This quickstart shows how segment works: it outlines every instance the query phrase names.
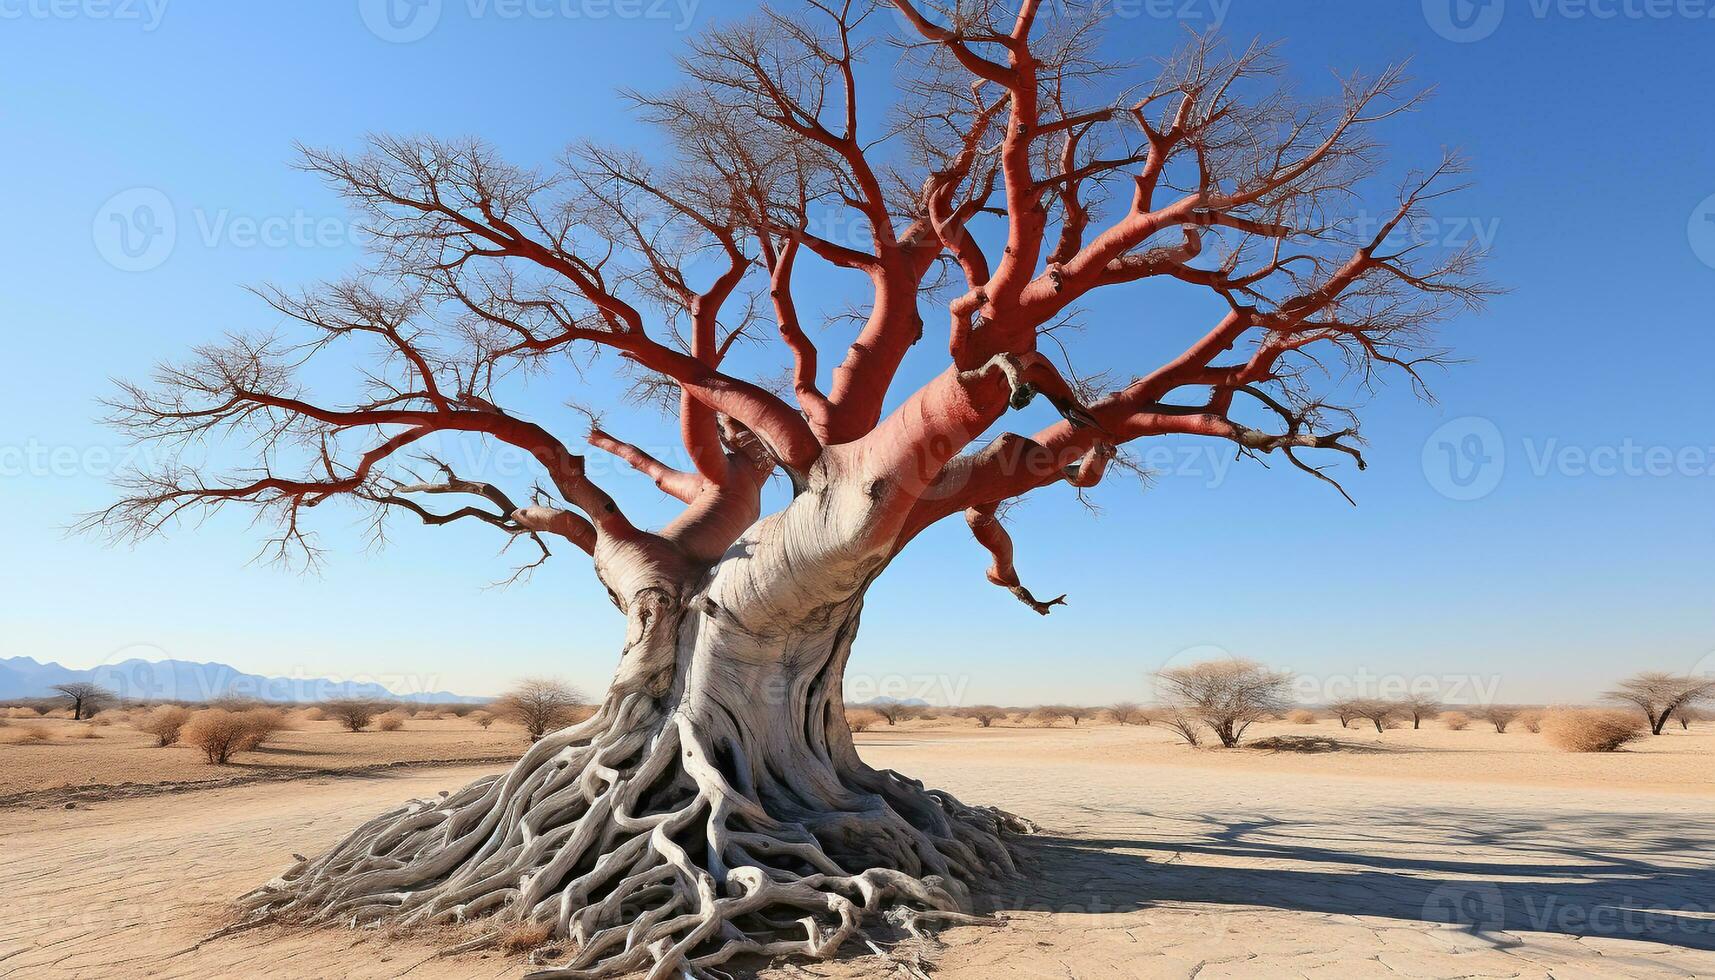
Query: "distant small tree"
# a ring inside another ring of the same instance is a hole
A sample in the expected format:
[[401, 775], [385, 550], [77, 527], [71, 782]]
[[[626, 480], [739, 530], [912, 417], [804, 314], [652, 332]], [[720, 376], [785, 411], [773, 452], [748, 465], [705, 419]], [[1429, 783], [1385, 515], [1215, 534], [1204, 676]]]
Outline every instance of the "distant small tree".
[[1031, 712], [1031, 717], [1045, 727], [1054, 727], [1056, 723], [1070, 717], [1069, 710], [1066, 706], [1058, 705], [1043, 705]]
[[1679, 724], [1682, 730], [1689, 730], [1693, 723], [1706, 720], [1707, 715], [1700, 709], [1687, 706], [1683, 706], [1672, 713], [1671, 718]]
[[1420, 729], [1423, 720], [1436, 716], [1442, 709], [1441, 703], [1435, 698], [1426, 694], [1411, 694], [1396, 702], [1399, 711], [1403, 717], [1408, 717], [1411, 721], [1413, 730]]
[[570, 723], [579, 708], [587, 704], [588, 700], [582, 693], [561, 681], [545, 678], [525, 679], [495, 703], [496, 709], [523, 727], [533, 742], [539, 740], [547, 733], [564, 727]]
[[1259, 720], [1282, 713], [1287, 708], [1291, 675], [1249, 660], [1235, 658], [1187, 665], [1161, 671], [1156, 675], [1166, 690], [1168, 705], [1200, 721], [1214, 733], [1223, 747], [1230, 748], [1238, 745], [1249, 726]]
[[1001, 708], [990, 705], [980, 705], [967, 708], [961, 712], [962, 716], [973, 719], [983, 728], [990, 728], [996, 720], [1003, 720], [1006, 716], [1006, 712]]
[[1138, 704], [1131, 702], [1119, 702], [1109, 707], [1108, 712], [1115, 722], [1122, 726], [1129, 725], [1148, 725], [1151, 719], [1148, 715]]
[[55, 685], [51, 689], [57, 692], [59, 699], [72, 710], [74, 720], [81, 720], [92, 717], [101, 709], [113, 701], [112, 693], [96, 684], [89, 682], [69, 682]]
[[490, 713], [486, 711], [479, 711], [471, 714], [471, 717], [482, 729], [487, 730], [491, 727], [495, 720], [494, 716]]
[[1538, 709], [1520, 710], [1514, 722], [1530, 733], [1541, 733], [1546, 712]]
[[182, 730], [191, 717], [191, 712], [186, 708], [175, 706], [163, 706], [150, 713], [137, 726], [138, 730], [153, 736], [158, 747], [171, 746], [180, 740]]
[[1082, 720], [1087, 717], [1092, 717], [1095, 713], [1096, 709], [1085, 706], [1075, 705], [1069, 705], [1064, 707], [1065, 716], [1072, 720], [1075, 726], [1080, 725]]
[[369, 727], [377, 712], [377, 706], [371, 702], [353, 699], [347, 699], [327, 702], [324, 708], [326, 715], [339, 723], [347, 730], [354, 733], [362, 731]]
[[879, 700], [863, 706], [873, 711], [887, 722], [888, 726], [895, 726], [901, 720], [909, 716], [909, 707], [897, 701]]
[[1376, 699], [1367, 699], [1355, 703], [1352, 710], [1355, 718], [1369, 721], [1373, 724], [1377, 733], [1382, 733], [1400, 718], [1401, 710], [1393, 703]]
[[1328, 706], [1329, 710], [1339, 722], [1342, 728], [1349, 728], [1352, 721], [1360, 717], [1358, 710], [1363, 703], [1361, 699], [1353, 698], [1346, 698], [1330, 702]]
[[1497, 733], [1505, 733], [1508, 727], [1518, 716], [1519, 710], [1513, 707], [1497, 705], [1483, 706], [1476, 713], [1476, 717], [1492, 725]]
[[1681, 708], [1691, 707], [1715, 697], [1715, 679], [1698, 678], [1656, 671], [1639, 673], [1625, 680], [1604, 695], [1604, 699], [1615, 702], [1631, 704], [1644, 713], [1651, 735], [1661, 734], [1669, 718]]

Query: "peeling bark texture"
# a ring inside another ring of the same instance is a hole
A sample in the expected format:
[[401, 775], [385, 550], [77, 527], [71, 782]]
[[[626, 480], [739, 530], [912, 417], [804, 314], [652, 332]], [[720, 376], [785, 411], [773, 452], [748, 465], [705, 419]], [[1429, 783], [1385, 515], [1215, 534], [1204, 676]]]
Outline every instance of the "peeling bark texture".
[[[366, 823], [325, 855], [299, 864], [240, 902], [252, 923], [284, 919], [362, 925], [387, 921], [409, 926], [493, 918], [496, 923], [542, 923], [574, 948], [566, 962], [530, 974], [534, 977], [696, 976], [738, 954], [830, 956], [872, 915], [898, 908], [955, 913], [971, 909], [973, 890], [1015, 873], [1006, 837], [1032, 830], [1026, 821], [997, 810], [970, 806], [894, 772], [873, 770], [858, 758], [844, 713], [843, 676], [867, 586], [885, 558], [856, 552], [830, 560], [806, 534], [829, 517], [813, 498], [751, 529], [712, 572], [684, 585], [636, 581], [635, 558], [610, 558], [603, 579], [634, 582], [625, 607], [631, 629], [616, 681], [596, 716], [536, 743], [508, 773], [478, 781], [445, 798], [411, 803]], [[792, 556], [817, 560], [823, 575], [786, 575]]]

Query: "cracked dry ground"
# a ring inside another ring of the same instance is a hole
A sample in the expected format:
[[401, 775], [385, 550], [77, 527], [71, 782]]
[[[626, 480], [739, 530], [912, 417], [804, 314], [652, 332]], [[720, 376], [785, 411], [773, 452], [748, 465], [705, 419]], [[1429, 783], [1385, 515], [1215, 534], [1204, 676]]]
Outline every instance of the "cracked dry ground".
[[[1181, 977], [1715, 977], [1715, 812], [1709, 793], [1464, 783], [1113, 760], [1110, 755], [1052, 751], [1069, 737], [1020, 731], [977, 740], [933, 736], [871, 741], [864, 751], [873, 763], [907, 771], [969, 800], [1000, 804], [1041, 822], [1046, 833], [1032, 844], [1027, 880], [998, 902], [1005, 927], [949, 929], [932, 951], [901, 943], [894, 955], [947, 980]], [[429, 942], [342, 931], [260, 931], [199, 945], [231, 898], [289, 864], [291, 852], [320, 849], [385, 805], [460, 785], [492, 766], [260, 785], [97, 804], [80, 810], [0, 811], [0, 977], [514, 977], [520, 961], [494, 953], [440, 959]], [[768, 978], [907, 976], [855, 943], [838, 962], [761, 968]]]

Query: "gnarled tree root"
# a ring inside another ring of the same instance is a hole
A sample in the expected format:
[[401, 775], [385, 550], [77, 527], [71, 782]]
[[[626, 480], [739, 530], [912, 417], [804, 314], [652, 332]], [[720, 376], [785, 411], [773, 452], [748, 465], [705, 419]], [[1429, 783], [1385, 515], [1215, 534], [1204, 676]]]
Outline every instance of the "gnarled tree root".
[[829, 957], [858, 932], [865, 917], [900, 908], [956, 913], [969, 909], [972, 886], [1016, 873], [1004, 835], [1034, 829], [1009, 813], [970, 807], [895, 774], [861, 767], [840, 771], [813, 754], [786, 773], [764, 765], [771, 778], [759, 786], [749, 759], [723, 737], [716, 752], [706, 728], [638, 693], [609, 702], [591, 721], [550, 736], [532, 747], [513, 769], [432, 801], [416, 801], [368, 822], [318, 859], [304, 861], [239, 901], [245, 925], [279, 921], [415, 926], [492, 919], [496, 927], [539, 926], [549, 942], [570, 945], [565, 962], [531, 973], [536, 978], [696, 975], [737, 955]]

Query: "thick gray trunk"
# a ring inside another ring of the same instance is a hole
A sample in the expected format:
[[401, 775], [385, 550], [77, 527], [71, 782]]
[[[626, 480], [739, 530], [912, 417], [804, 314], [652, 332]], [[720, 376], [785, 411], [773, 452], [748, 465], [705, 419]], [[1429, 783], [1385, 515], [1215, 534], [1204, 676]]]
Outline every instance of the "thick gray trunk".
[[645, 972], [652, 978], [696, 974], [737, 954], [831, 956], [867, 916], [891, 907], [946, 917], [969, 905], [972, 887], [1013, 870], [1003, 835], [1029, 826], [1001, 812], [971, 807], [891, 772], [873, 770], [858, 758], [843, 710], [843, 678], [867, 585], [885, 563], [885, 554], [842, 546], [851, 530], [813, 494], [749, 530], [715, 567], [697, 573], [617, 545], [597, 552], [598, 570], [629, 618], [628, 638], [613, 685], [595, 718], [537, 742], [511, 770], [440, 800], [418, 801], [366, 824], [327, 855], [300, 864], [242, 901], [255, 923], [287, 916], [354, 923], [390, 920], [409, 925], [495, 917], [499, 923], [534, 922], [550, 925], [558, 965], [534, 976], [597, 978]]

